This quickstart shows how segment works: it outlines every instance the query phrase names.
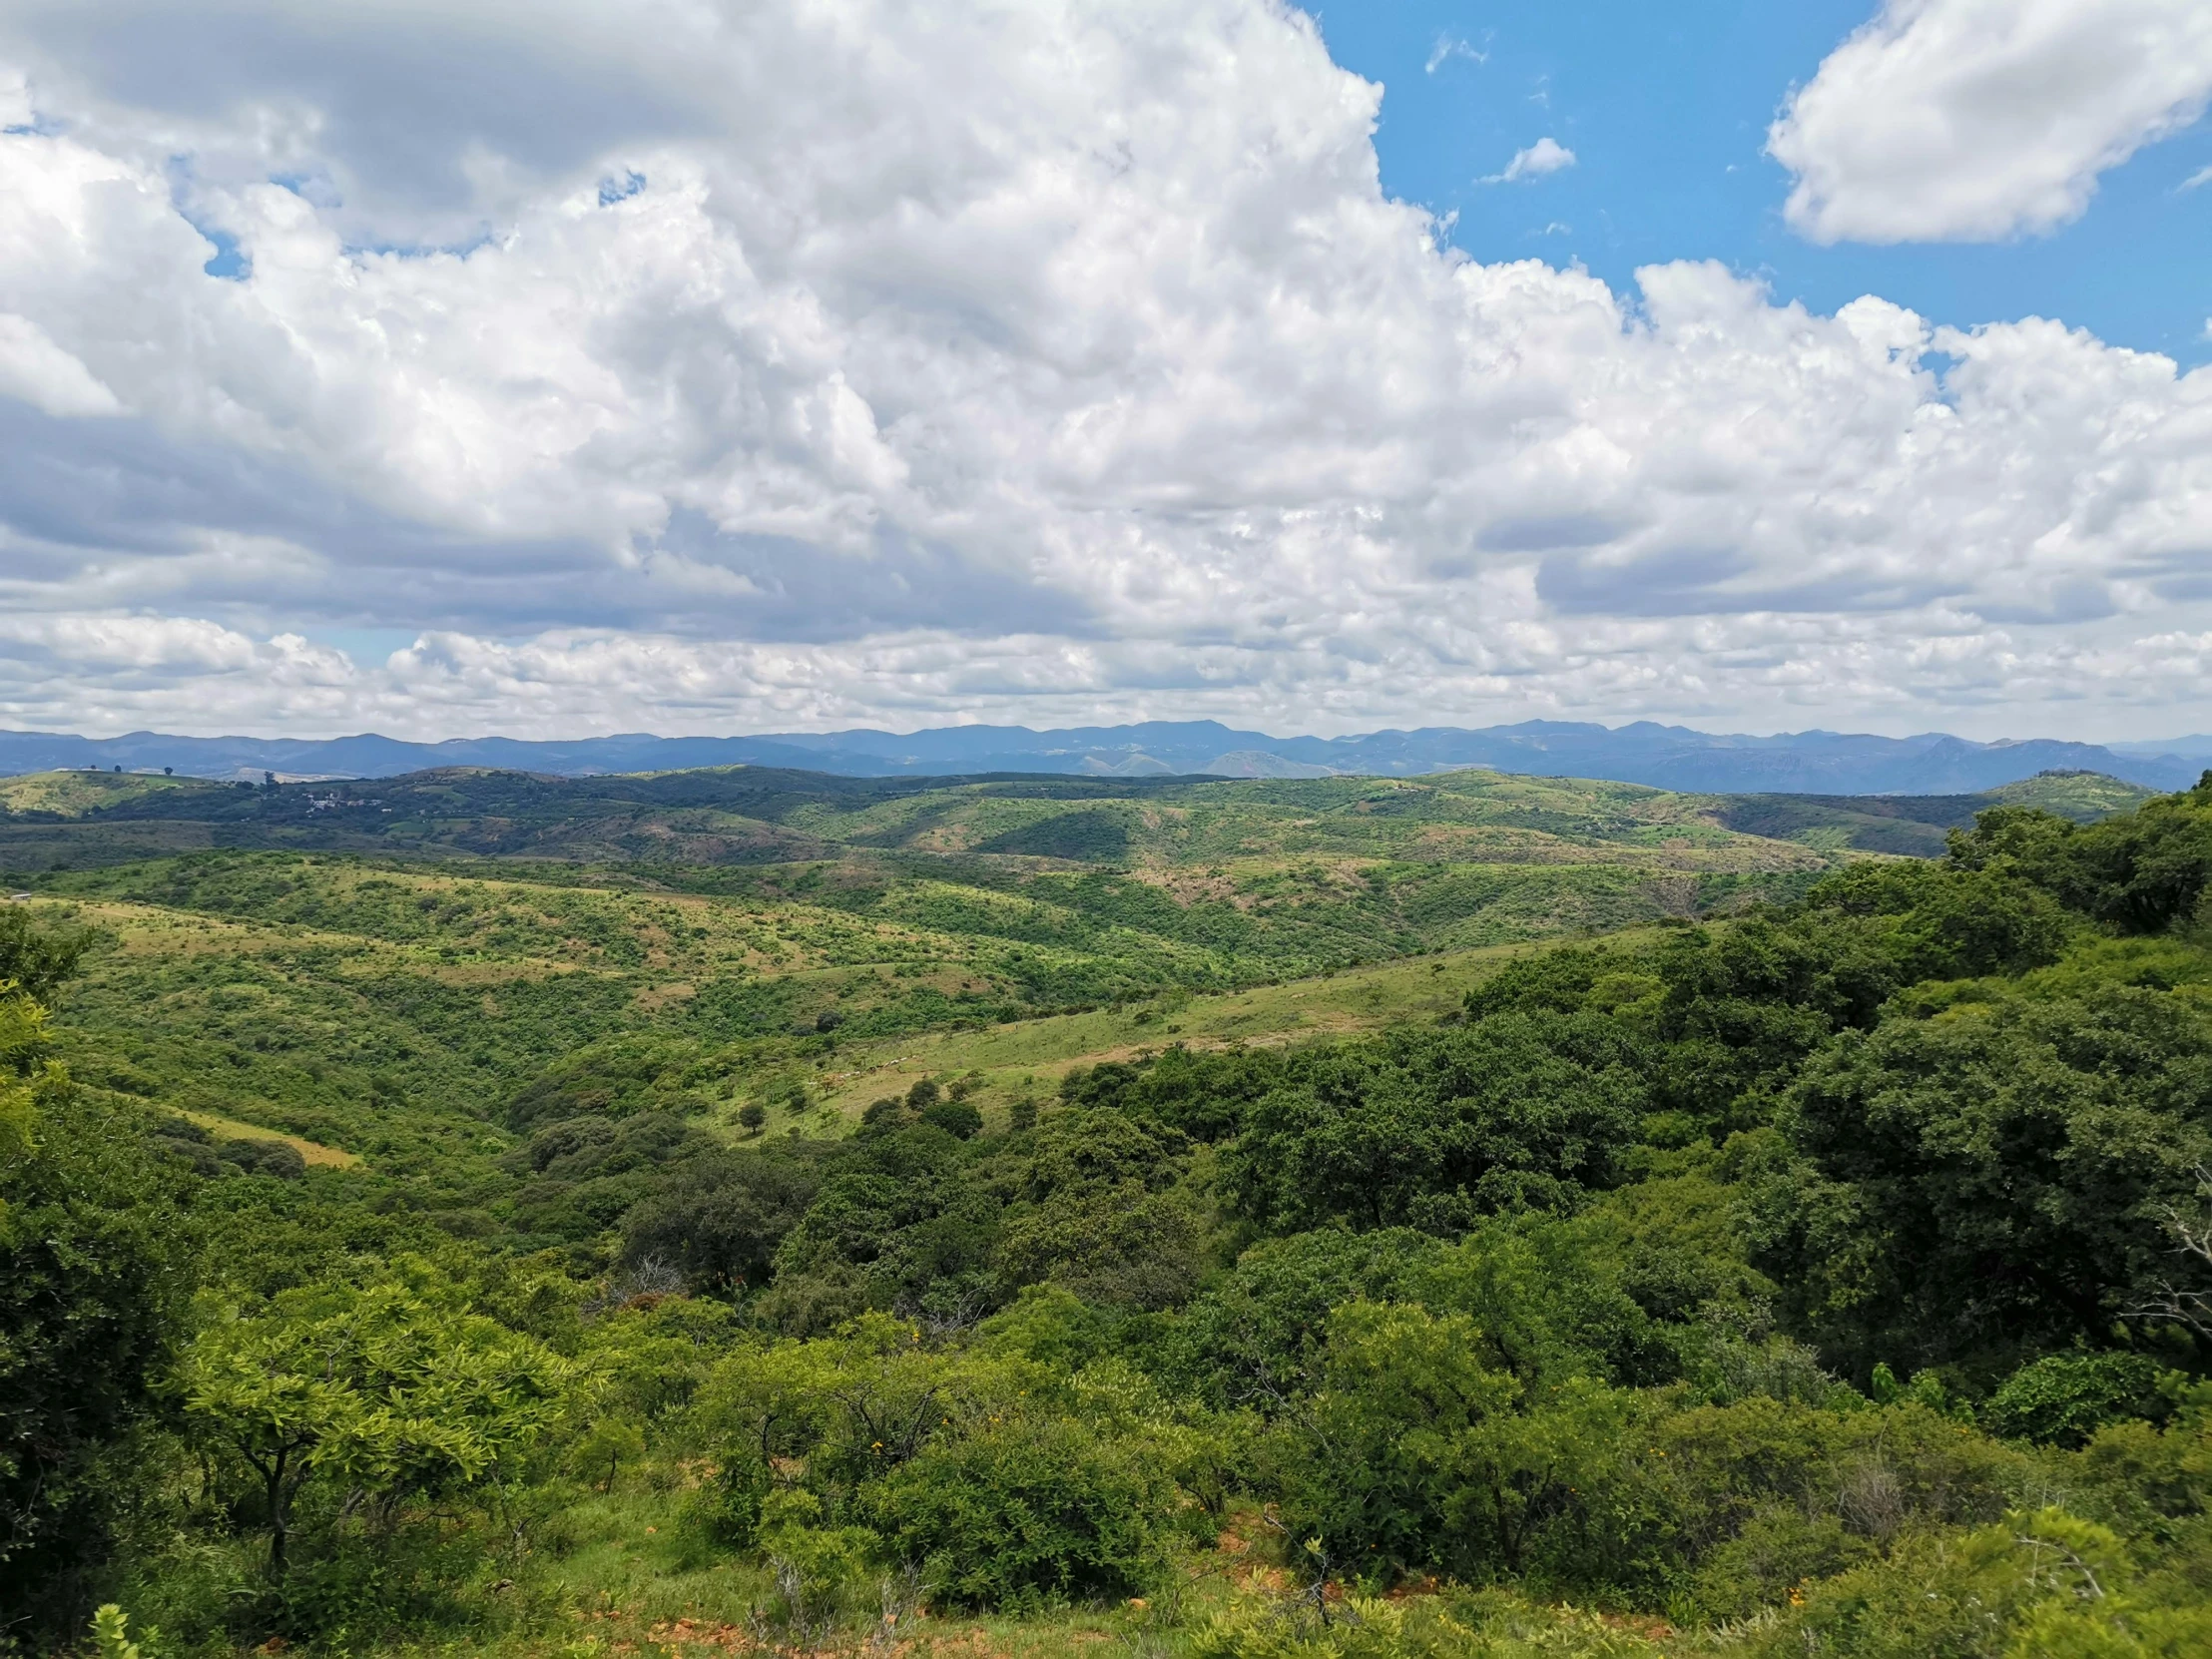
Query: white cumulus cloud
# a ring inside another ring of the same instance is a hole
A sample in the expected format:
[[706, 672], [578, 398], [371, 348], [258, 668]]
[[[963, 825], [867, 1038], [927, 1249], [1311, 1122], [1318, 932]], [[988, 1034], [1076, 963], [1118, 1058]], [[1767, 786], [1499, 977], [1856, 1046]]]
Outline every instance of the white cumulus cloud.
[[1770, 129], [1769, 148], [1797, 179], [1785, 211], [1792, 226], [1817, 242], [1986, 241], [2051, 231], [2083, 213], [2102, 175], [2144, 146], [2195, 122], [2212, 92], [2212, 7], [2201, 0], [1885, 0], [1881, 13], [1827, 58]]
[[1481, 183], [1504, 183], [1528, 181], [1548, 176], [1573, 167], [1577, 161], [1575, 153], [1547, 135], [1533, 145], [1516, 152], [1500, 173], [1483, 177]]
[[1182, 714], [1317, 731], [1563, 715], [1985, 729], [2210, 716], [2196, 639], [2212, 631], [2212, 376], [2036, 318], [1948, 329], [1872, 296], [1822, 316], [1709, 263], [1647, 268], [1628, 291], [1533, 261], [1485, 265], [1440, 248], [1436, 221], [1382, 191], [1373, 139], [1382, 90], [1335, 66], [1311, 20], [1266, 0], [1017, 0], [961, 7], [482, 0], [112, 0], [96, 29], [77, 5], [19, 0], [0, 25], [36, 119], [1, 137], [0, 725], [83, 729], [696, 732], [978, 719], [1056, 724]]

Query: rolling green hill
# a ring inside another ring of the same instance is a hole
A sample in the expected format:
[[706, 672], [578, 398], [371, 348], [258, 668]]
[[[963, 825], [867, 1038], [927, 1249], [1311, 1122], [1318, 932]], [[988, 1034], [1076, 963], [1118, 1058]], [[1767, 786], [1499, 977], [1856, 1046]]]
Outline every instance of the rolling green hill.
[[[808, 1132], [841, 1133], [858, 1079], [895, 1062], [912, 1040], [1059, 1019], [1025, 1067], [1123, 1046], [1152, 1008], [1416, 956], [1422, 995], [1430, 959], [1713, 912], [1798, 892], [1832, 864], [1821, 851], [1724, 829], [1701, 801], [1635, 787], [1466, 773], [1413, 782], [1103, 782], [1021, 778], [934, 785], [736, 770], [576, 781], [464, 770], [354, 786], [187, 787], [89, 773], [22, 781], [25, 805], [0, 825], [15, 879], [101, 940], [69, 1001], [69, 1053], [82, 1078], [186, 1111], [308, 1138], [465, 1201], [506, 1139], [505, 1102], [551, 1066], [615, 1071], [622, 1086], [727, 1118], [743, 1102], [801, 1076], [828, 1107]], [[1295, 1030], [1312, 1012], [1286, 1004], [1266, 1017]]]
[[52, 773], [0, 781], [0, 870], [21, 874], [213, 848], [370, 852], [421, 859], [460, 857], [719, 867], [873, 854], [966, 855], [1026, 868], [1039, 861], [1162, 867], [1296, 855], [1422, 863], [1624, 861], [1705, 873], [1798, 868], [1799, 854], [1747, 843], [1784, 839], [1820, 850], [1937, 854], [1943, 834], [1992, 805], [2035, 805], [2080, 822], [2132, 807], [2149, 792], [2093, 773], [2048, 773], [1983, 795], [1946, 797], [1693, 796], [1622, 784], [1465, 771], [1423, 778], [1290, 781], [1100, 780], [1014, 776], [964, 780], [850, 779], [761, 767], [577, 780], [459, 768], [379, 781], [261, 788], [139, 775]]
[[74, 770], [0, 777], [0, 820], [81, 820], [92, 814], [158, 798], [157, 812], [174, 810], [187, 798], [217, 795], [225, 786], [197, 779], [155, 774]]
[[[1349, 986], [1389, 986], [1378, 1008], [1416, 1004], [1498, 948], [1708, 915], [1797, 894], [1881, 828], [1934, 838], [1987, 801], [1846, 802], [1678, 796], [1634, 786], [1465, 772], [1424, 779], [1220, 782], [992, 778], [948, 784], [736, 770], [577, 781], [462, 770], [366, 784], [248, 788], [87, 773], [17, 780], [0, 835], [17, 880], [102, 940], [71, 1000], [70, 1042], [82, 1076], [185, 1109], [303, 1137], [460, 1190], [474, 1161], [505, 1146], [504, 1102], [550, 1066], [611, 1064], [640, 1087], [718, 1114], [802, 1076], [828, 1111], [808, 1131], [836, 1134], [872, 1075], [923, 1051], [1001, 1082], [1169, 1034], [1297, 1035], [1366, 1020]], [[2092, 809], [2128, 787], [2066, 777], [2007, 792]], [[1005, 1055], [959, 1037], [1046, 1020]], [[1264, 989], [1297, 981], [1333, 987], [1318, 1003]]]
[[[1192, 863], [1224, 858], [1310, 854], [1439, 861], [1574, 861], [1638, 850], [1678, 868], [1745, 868], [1743, 838], [1712, 821], [1712, 800], [1633, 786], [1469, 771], [1416, 780], [1215, 781], [1094, 780], [1018, 777], [966, 780], [865, 780], [743, 768], [635, 777], [572, 779], [458, 769], [348, 785], [204, 786], [166, 793], [119, 790], [113, 803], [82, 802], [66, 824], [13, 810], [0, 823], [0, 859], [16, 871], [113, 860], [104, 848], [119, 837], [174, 838], [179, 845], [723, 866], [821, 857], [842, 849], [1100, 863]], [[88, 790], [107, 774], [43, 775]], [[1793, 861], [1766, 849], [1768, 864]]]

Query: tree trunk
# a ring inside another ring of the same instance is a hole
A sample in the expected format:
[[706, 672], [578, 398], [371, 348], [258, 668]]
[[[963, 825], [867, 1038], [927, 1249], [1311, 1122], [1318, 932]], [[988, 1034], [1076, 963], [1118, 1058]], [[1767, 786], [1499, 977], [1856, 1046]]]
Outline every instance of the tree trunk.
[[270, 1569], [273, 1579], [281, 1582], [286, 1570], [287, 1527], [285, 1480], [287, 1453], [285, 1449], [278, 1449], [265, 1471], [271, 1532]]

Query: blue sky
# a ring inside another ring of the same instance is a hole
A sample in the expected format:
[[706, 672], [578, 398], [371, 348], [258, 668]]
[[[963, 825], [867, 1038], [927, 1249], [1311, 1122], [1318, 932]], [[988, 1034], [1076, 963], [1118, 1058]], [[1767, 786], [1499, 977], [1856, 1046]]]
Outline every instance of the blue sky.
[[[1776, 297], [1828, 313], [1864, 293], [1877, 293], [1940, 322], [1963, 326], [2039, 314], [2089, 329], [2107, 342], [2163, 352], [2190, 366], [2212, 358], [2212, 186], [2184, 192], [2183, 182], [2212, 165], [2212, 124], [2202, 121], [2107, 173], [2086, 215], [2052, 235], [2015, 237], [1992, 245], [1815, 246], [1783, 223], [1789, 176], [1766, 152], [1767, 130], [1785, 99], [1874, 10], [1868, 0], [1563, 0], [1541, 5], [1376, 0], [1318, 10], [1335, 60], [1387, 88], [1377, 143], [1385, 190], [1456, 218], [1450, 241], [1478, 260], [1576, 260], [1620, 289], [1642, 264], [1713, 258], [1770, 282]], [[1481, 185], [1517, 151], [1548, 136], [1575, 152], [1576, 166], [1527, 185]]]

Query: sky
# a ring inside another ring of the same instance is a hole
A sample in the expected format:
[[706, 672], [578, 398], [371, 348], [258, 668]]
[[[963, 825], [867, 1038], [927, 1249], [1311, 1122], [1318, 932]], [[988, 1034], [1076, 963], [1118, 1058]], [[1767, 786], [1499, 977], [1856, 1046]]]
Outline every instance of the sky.
[[2202, 0], [1928, 0], [1285, 6], [1273, 0], [17, 0], [0, 11], [0, 727], [88, 732], [575, 736], [1204, 718], [1285, 734], [1552, 719], [2134, 740], [2212, 729], [2212, 18]]

